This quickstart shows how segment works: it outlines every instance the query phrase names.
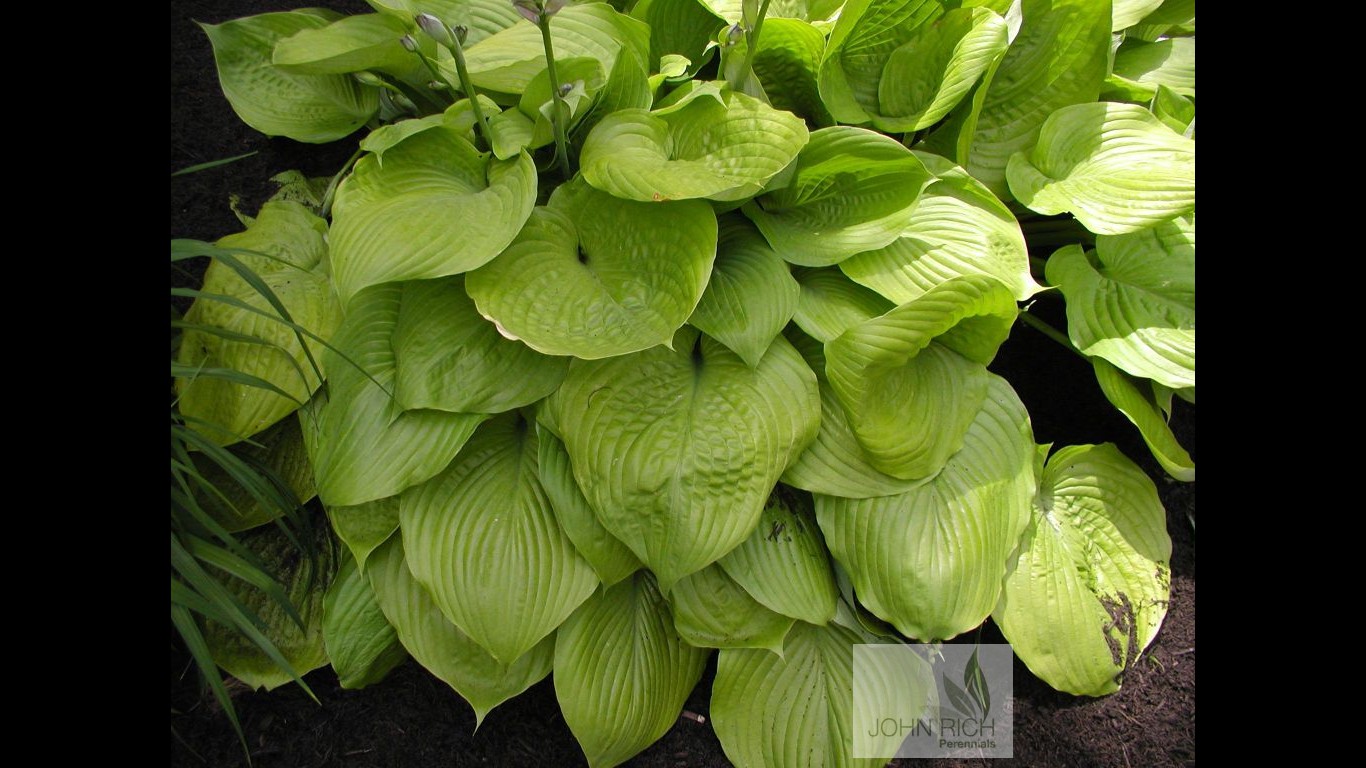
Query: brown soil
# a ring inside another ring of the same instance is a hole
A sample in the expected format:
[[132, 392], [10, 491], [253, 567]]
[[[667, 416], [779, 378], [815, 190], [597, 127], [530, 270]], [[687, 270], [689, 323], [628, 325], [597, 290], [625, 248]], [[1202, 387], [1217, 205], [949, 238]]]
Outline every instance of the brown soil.
[[[1037, 679], [1017, 659], [1015, 681], [1015, 759], [977, 762], [994, 766], [1183, 766], [1195, 763], [1195, 487], [1166, 479], [1130, 425], [1103, 400], [1086, 363], [1031, 330], [1018, 327], [991, 368], [1012, 382], [1032, 414], [1037, 440], [1065, 444], [1112, 441], [1156, 479], [1173, 542], [1171, 607], [1159, 636], [1128, 675], [1120, 692], [1099, 700], [1058, 693]], [[448, 687], [410, 660], [380, 683], [360, 691], [342, 691], [329, 668], [305, 677], [322, 702], [316, 705], [295, 685], [265, 695], [243, 691], [234, 698], [257, 767], [270, 768], [472, 765], [507, 766], [583, 766], [583, 756], [560, 715], [550, 678], [495, 710], [475, 733], [473, 711]], [[320, 147], [263, 137], [236, 119], [218, 88], [209, 44], [191, 20], [213, 23], [249, 14], [295, 7], [266, 0], [197, 1], [171, 3], [172, 77], [171, 170], [257, 150], [260, 154], [224, 167], [172, 179], [171, 236], [212, 240], [241, 228], [227, 205], [231, 194], [241, 195], [249, 212], [274, 190], [267, 177], [290, 168], [317, 176], [334, 174], [355, 148], [355, 138]], [[245, 766], [238, 740], [223, 713], [195, 686], [193, 669], [174, 643], [171, 658], [172, 766]], [[711, 726], [682, 718], [664, 738], [627, 764], [638, 768], [729, 766]], [[1172, 426], [1194, 455], [1194, 408], [1179, 402]], [[706, 715], [715, 658], [685, 709]], [[316, 3], [350, 13], [369, 10], [360, 0]], [[1061, 328], [1061, 308], [1041, 299], [1044, 316]], [[983, 630], [982, 641], [1003, 641], [990, 621]], [[196, 277], [172, 271], [173, 285], [191, 284]], [[945, 767], [969, 762], [930, 761]]]

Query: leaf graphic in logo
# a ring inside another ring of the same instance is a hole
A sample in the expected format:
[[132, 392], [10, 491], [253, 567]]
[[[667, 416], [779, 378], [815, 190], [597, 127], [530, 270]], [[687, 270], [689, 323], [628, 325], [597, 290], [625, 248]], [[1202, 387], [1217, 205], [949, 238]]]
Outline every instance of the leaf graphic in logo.
[[987, 680], [979, 664], [978, 655], [980, 648], [976, 648], [965, 666], [963, 678], [964, 686], [976, 704], [980, 706], [981, 718], [985, 719], [990, 709], [990, 694]]
[[972, 703], [967, 694], [960, 687], [947, 677], [943, 677], [942, 682], [946, 693], [953, 707], [962, 717], [971, 718], [973, 710]]

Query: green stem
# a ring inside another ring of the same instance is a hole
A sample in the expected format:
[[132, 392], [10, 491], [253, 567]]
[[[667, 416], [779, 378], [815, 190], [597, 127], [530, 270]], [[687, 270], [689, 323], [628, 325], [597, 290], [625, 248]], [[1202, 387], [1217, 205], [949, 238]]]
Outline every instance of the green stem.
[[538, 25], [541, 31], [546, 58], [548, 75], [550, 82], [553, 102], [555, 107], [552, 122], [556, 144], [555, 161], [560, 168], [564, 179], [568, 181], [572, 175], [569, 163], [564, 122], [568, 112], [568, 108], [562, 97], [560, 89], [561, 85], [557, 74], [550, 30], [550, 15], [543, 13], [539, 17]]
[[[457, 71], [463, 92], [470, 101], [475, 119], [476, 137], [476, 143], [481, 145], [487, 142], [487, 126], [482, 109], [468, 72], [462, 44], [456, 36], [452, 35], [453, 45], [451, 49], [455, 59]], [[478, 146], [482, 150], [486, 146]]]
[[1088, 358], [1075, 347], [1067, 336], [1036, 316], [1028, 312], [1024, 312], [1019, 315], [1022, 322], [1048, 337], [1084, 359]]
[[742, 91], [752, 74], [752, 66], [757, 50], [757, 45], [770, 0], [762, 0], [754, 28], [746, 32], [746, 54], [740, 74], [740, 81], [733, 85], [734, 90]]
[[329, 219], [336, 192], [341, 180], [347, 172], [361, 156], [363, 151], [359, 146], [339, 171], [331, 180], [324, 194], [321, 207], [321, 218]]

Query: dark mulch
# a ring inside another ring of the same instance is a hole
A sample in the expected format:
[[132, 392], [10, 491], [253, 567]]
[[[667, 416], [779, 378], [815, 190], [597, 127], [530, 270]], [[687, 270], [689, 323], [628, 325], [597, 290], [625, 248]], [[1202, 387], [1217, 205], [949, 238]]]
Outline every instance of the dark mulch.
[[[1098, 700], [1054, 692], [1016, 661], [1015, 759], [979, 762], [996, 766], [1185, 766], [1195, 762], [1195, 487], [1167, 480], [1130, 425], [1102, 399], [1086, 363], [1031, 330], [1018, 327], [992, 368], [1012, 382], [1031, 412], [1038, 441], [1065, 444], [1112, 441], [1156, 479], [1174, 544], [1171, 606], [1161, 633], [1116, 694]], [[306, 676], [323, 705], [315, 704], [295, 685], [267, 694], [241, 693], [234, 698], [257, 767], [273, 768], [463, 765], [583, 765], [582, 756], [559, 712], [549, 678], [491, 713], [476, 733], [472, 710], [449, 688], [410, 660], [380, 683], [360, 691], [342, 691], [328, 668]], [[231, 194], [240, 195], [250, 212], [275, 189], [267, 178], [285, 169], [299, 169], [312, 176], [332, 175], [355, 149], [355, 138], [319, 147], [261, 136], [236, 119], [217, 87], [209, 43], [191, 21], [218, 22], [244, 15], [294, 7], [262, 0], [198, 1], [171, 3], [171, 170], [256, 150], [259, 154], [228, 166], [171, 180], [171, 236], [212, 240], [241, 228], [227, 205]], [[184, 656], [173, 652], [170, 664], [172, 713], [171, 764], [177, 766], [245, 766], [235, 734], [210, 697], [199, 694]], [[638, 768], [729, 766], [711, 727], [682, 719], [664, 738], [627, 764]], [[1178, 402], [1172, 425], [1194, 454], [1194, 408]], [[685, 708], [707, 714], [714, 661]], [[362, 1], [316, 3], [352, 13], [369, 9]], [[1061, 308], [1041, 298], [1043, 315], [1062, 328]], [[981, 639], [1000, 642], [999, 631], [988, 621]], [[969, 764], [934, 760], [944, 766]], [[177, 285], [188, 278], [172, 275]]]

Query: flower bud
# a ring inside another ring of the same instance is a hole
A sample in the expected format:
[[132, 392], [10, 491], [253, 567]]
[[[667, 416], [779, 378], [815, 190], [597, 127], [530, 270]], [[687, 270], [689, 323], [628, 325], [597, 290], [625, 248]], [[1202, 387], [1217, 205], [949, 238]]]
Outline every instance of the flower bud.
[[451, 48], [456, 44], [449, 28], [439, 19], [429, 13], [420, 13], [415, 16], [416, 23], [422, 31], [438, 43]]
[[409, 52], [418, 52], [418, 43], [409, 35], [404, 34], [399, 40], [400, 44]]

